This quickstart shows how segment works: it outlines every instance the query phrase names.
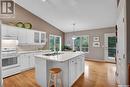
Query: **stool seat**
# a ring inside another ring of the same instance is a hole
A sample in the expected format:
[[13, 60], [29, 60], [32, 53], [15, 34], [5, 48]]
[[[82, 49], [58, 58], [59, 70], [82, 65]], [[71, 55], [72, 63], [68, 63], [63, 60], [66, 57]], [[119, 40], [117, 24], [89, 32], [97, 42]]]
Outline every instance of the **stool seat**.
[[53, 68], [49, 69], [49, 72], [53, 74], [57, 74], [61, 72], [62, 70], [59, 68]]

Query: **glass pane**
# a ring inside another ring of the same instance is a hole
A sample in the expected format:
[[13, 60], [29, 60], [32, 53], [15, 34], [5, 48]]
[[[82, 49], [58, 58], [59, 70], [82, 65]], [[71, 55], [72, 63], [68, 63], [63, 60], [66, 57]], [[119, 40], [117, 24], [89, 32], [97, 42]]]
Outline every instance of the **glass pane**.
[[84, 47], [88, 47], [88, 37], [86, 36], [82, 37], [81, 38], [81, 46]]
[[116, 37], [108, 37], [108, 56], [111, 57], [115, 57], [116, 51]]
[[55, 40], [56, 46], [55, 44], [56, 48], [55, 50], [58, 51], [60, 50], [60, 37], [56, 37]]
[[54, 51], [54, 36], [50, 36], [49, 47], [50, 50], [53, 51]]
[[34, 35], [34, 41], [35, 43], [39, 43], [39, 32], [35, 32]]
[[77, 37], [74, 41], [74, 46], [76, 51], [80, 51], [80, 37]]
[[108, 49], [108, 56], [111, 57], [115, 57], [116, 51], [116, 49]]
[[108, 37], [108, 47], [111, 48], [116, 47], [116, 37]]
[[81, 45], [82, 49], [80, 49], [84, 52], [88, 52], [88, 37], [87, 36], [83, 36], [82, 38], [81, 36]]
[[43, 33], [41, 33], [41, 43], [44, 43], [45, 41], [45, 34]]

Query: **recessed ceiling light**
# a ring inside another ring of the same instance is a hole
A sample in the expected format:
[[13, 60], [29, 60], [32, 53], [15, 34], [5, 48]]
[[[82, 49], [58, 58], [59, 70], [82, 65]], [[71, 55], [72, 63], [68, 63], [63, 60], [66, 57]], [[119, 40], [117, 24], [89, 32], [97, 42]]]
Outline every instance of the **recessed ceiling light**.
[[42, 0], [44, 2], [47, 0]]

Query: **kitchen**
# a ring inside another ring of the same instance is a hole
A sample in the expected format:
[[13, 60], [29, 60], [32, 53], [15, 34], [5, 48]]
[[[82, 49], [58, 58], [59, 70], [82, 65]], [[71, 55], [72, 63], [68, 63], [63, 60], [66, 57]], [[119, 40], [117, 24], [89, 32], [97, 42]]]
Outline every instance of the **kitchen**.
[[[15, 16], [12, 18], [0, 18], [1, 22], [0, 26], [1, 34], [1, 46], [2, 68], [2, 84], [6, 87], [50, 87], [53, 85], [63, 87], [106, 87], [106, 85], [109, 87], [116, 87], [118, 82], [118, 85], [127, 84], [127, 78], [126, 59], [122, 50], [121, 49], [125, 48], [125, 28], [121, 26], [125, 25], [122, 21], [126, 20], [123, 13], [125, 8], [123, 0], [117, 5], [117, 0], [101, 0], [101, 2], [97, 1], [93, 1], [85, 0], [87, 1], [65, 0], [61, 1], [47, 0], [38, 0], [40, 1], [33, 0], [17, 0], [15, 3]], [[117, 21], [117, 15], [118, 14], [121, 13], [119, 17], [118, 24]], [[31, 3], [30, 5], [30, 1], [35, 2], [35, 6]], [[120, 55], [116, 55], [117, 51]], [[116, 38], [120, 36], [122, 38]]]
[[[60, 67], [61, 65], [61, 69], [65, 70], [64, 74], [65, 76], [63, 79], [64, 83], [64, 87], [71, 87], [72, 84], [73, 83], [74, 83], [73, 81], [76, 81], [84, 72], [84, 60], [85, 58], [84, 53], [80, 52], [72, 53], [74, 52], [59, 52], [59, 54], [52, 55], [54, 53], [48, 50], [44, 50], [26, 51], [18, 51], [18, 46], [22, 44], [23, 46], [28, 44], [29, 45], [42, 45], [42, 46], [46, 44], [46, 33], [44, 32], [33, 30], [24, 29], [12, 26], [8, 26], [8, 25], [3, 24], [1, 25], [2, 35], [2, 77], [5, 78], [22, 72], [28, 70], [33, 69], [35, 66], [36, 72], [36, 78], [41, 80], [40, 81], [39, 84], [44, 87], [47, 87], [47, 82], [48, 80], [43, 79], [45, 78], [41, 78], [43, 74], [43, 72], [48, 72], [48, 71], [51, 67], [51, 63], [49, 63], [50, 68], [47, 69], [47, 71], [41, 70], [44, 69], [46, 70], [46, 65], [40, 65], [43, 64], [47, 64], [45, 63], [41, 63], [39, 62], [44, 62], [44, 58], [48, 60], [58, 61], [56, 63], [56, 65], [52, 65], [52, 67]], [[78, 70], [79, 74], [75, 75], [79, 77], [73, 77], [70, 75], [72, 75], [77, 72], [71, 69], [73, 69], [75, 67], [77, 67], [77, 64], [73, 67], [70, 65], [68, 66], [68, 62], [73, 63], [73, 61], [75, 61], [74, 63], [80, 60], [82, 61], [78, 64], [79, 68]], [[64, 82], [74, 78], [76, 79], [75, 80], [73, 79], [71, 84], [70, 82], [70, 85], [67, 81], [67, 83]], [[67, 67], [72, 67], [68, 70], [65, 69]], [[65, 78], [68, 76], [68, 75], [72, 78]], [[71, 70], [73, 71], [70, 72], [65, 72], [66, 71], [68, 71]], [[46, 81], [46, 83], [42, 84], [41, 83], [43, 82]], [[62, 66], [64, 64], [66, 65], [64, 66], [62, 68]], [[40, 58], [43, 60], [38, 60]], [[81, 67], [83, 69], [80, 71]], [[77, 59], [76, 61], [73, 59]], [[62, 65], [62, 62], [65, 62], [65, 63], [63, 63]], [[66, 62], [67, 60], [67, 65], [66, 63], [65, 60]], [[25, 38], [22, 37], [26, 36], [25, 37]], [[58, 63], [59, 60], [59, 65]], [[43, 66], [45, 67], [40, 67]], [[44, 77], [47, 75], [43, 76]], [[36, 60], [35, 58], [36, 56]], [[48, 55], [49, 54], [51, 55]], [[80, 58], [77, 58], [78, 57]], [[48, 65], [47, 66], [48, 68]], [[81, 65], [83, 66], [80, 66]], [[66, 73], [66, 76], [65, 74]]]

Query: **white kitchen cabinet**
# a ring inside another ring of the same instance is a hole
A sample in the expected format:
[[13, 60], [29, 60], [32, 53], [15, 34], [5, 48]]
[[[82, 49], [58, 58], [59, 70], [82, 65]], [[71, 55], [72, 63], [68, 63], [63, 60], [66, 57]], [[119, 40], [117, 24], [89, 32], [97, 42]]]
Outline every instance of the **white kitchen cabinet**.
[[82, 59], [81, 58], [77, 58], [76, 65], [77, 70], [76, 71], [76, 78], [79, 78], [79, 74], [80, 76], [82, 72]]
[[3, 37], [8, 36], [13, 36], [17, 37], [19, 44], [20, 45], [44, 45], [46, 42], [46, 32], [39, 31], [35, 30], [31, 30], [23, 28], [13, 27], [15, 26], [4, 25], [3, 23], [2, 28], [2, 35]]
[[69, 73], [70, 77], [69, 75], [70, 80], [69, 78], [70, 82], [69, 80], [70, 87], [75, 81], [76, 77], [76, 59], [71, 59], [69, 62], [69, 67], [70, 65], [69, 69]]
[[30, 53], [29, 55], [28, 53], [29, 59], [29, 65], [30, 63], [29, 68], [34, 68], [35, 66], [35, 60], [34, 53]]
[[44, 32], [38, 31], [34, 31], [34, 43], [37, 44], [45, 44], [46, 42], [46, 33]]
[[21, 69], [22, 71], [27, 70], [33, 68], [34, 68], [35, 64], [35, 62], [34, 53], [27, 53], [23, 54], [19, 54], [21, 55], [19, 56], [21, 61], [21, 65], [20, 63], [21, 66]]
[[18, 33], [18, 28], [16, 27], [6, 25], [2, 25], [2, 37], [9, 36], [13, 36], [17, 37]]
[[19, 29], [18, 32], [18, 38], [19, 44], [23, 44], [27, 43], [27, 30], [25, 29]]
[[27, 42], [25, 43], [29, 44], [32, 44], [33, 46], [34, 42], [34, 30], [27, 30], [26, 36]]
[[82, 56], [80, 56], [76, 58], [69, 60], [69, 84], [71, 87], [73, 83], [74, 85], [74, 83], [80, 76], [84, 71], [84, 55]]
[[30, 65], [29, 62], [29, 58], [27, 54], [22, 54], [19, 56], [20, 60], [21, 70], [22, 71], [29, 69]]

